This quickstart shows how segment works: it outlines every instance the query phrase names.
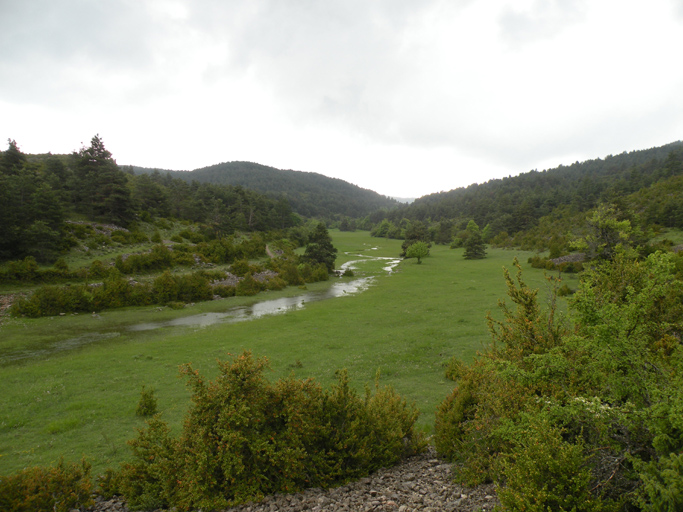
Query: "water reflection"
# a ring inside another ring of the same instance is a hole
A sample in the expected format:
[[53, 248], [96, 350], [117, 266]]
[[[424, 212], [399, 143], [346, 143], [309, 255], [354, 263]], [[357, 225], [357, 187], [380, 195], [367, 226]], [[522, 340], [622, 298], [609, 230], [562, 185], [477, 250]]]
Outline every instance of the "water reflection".
[[150, 322], [131, 326], [127, 329], [133, 331], [141, 331], [157, 329], [167, 327], [188, 326], [201, 328], [220, 323], [231, 323], [259, 318], [264, 316], [280, 314], [304, 308], [307, 303], [358, 293], [368, 288], [374, 278], [367, 277], [347, 282], [334, 283], [329, 289], [318, 292], [309, 292], [298, 296], [269, 300], [258, 302], [251, 306], [237, 307], [224, 312], [213, 312], [193, 315], [162, 322]]
[[[282, 314], [304, 308], [306, 303], [313, 302], [360, 293], [368, 288], [374, 280], [373, 275], [346, 281], [338, 281], [326, 290], [315, 292], [306, 292], [299, 296], [260, 301], [251, 306], [234, 308], [224, 312], [212, 312], [187, 316], [166, 321], [141, 323], [124, 328], [129, 332], [145, 331], [169, 327], [186, 327], [201, 328], [221, 323], [231, 323], [260, 318], [264, 316]], [[21, 363], [32, 359], [48, 357], [53, 354], [97, 343], [103, 343], [120, 336], [122, 332], [91, 332], [73, 338], [61, 339], [57, 336], [49, 341], [42, 341], [34, 348], [18, 351], [0, 351], [0, 365]], [[347, 253], [347, 255], [359, 258], [345, 263], [340, 267], [340, 271], [351, 270], [356, 271], [365, 263], [372, 261], [387, 262], [381, 269], [385, 272], [391, 274], [402, 259], [397, 258], [381, 257]]]

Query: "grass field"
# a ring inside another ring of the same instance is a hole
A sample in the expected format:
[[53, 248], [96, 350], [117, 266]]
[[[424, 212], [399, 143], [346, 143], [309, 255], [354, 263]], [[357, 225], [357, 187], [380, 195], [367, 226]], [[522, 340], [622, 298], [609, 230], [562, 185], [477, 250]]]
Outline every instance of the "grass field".
[[[196, 305], [182, 311], [141, 308], [102, 312], [98, 318], [86, 315], [36, 319], [6, 319], [0, 329], [0, 355], [39, 351], [44, 344], [82, 337], [91, 341], [76, 348], [67, 348], [48, 355], [0, 365], [2, 389], [0, 396], [0, 474], [7, 474], [25, 466], [52, 463], [62, 455], [67, 460], [89, 458], [96, 474], [128, 457], [126, 442], [145, 421], [134, 415], [142, 386], [155, 389], [164, 419], [178, 431], [190, 397], [178, 372], [178, 365], [190, 362], [208, 377], [217, 374], [215, 361], [249, 349], [256, 355], [270, 358], [273, 380], [292, 373], [301, 378], [313, 377], [326, 386], [333, 382], [336, 369], [347, 368], [353, 384], [359, 389], [372, 384], [379, 368], [382, 383], [391, 385], [421, 409], [420, 427], [431, 432], [435, 408], [453, 386], [444, 377], [444, 364], [453, 356], [470, 360], [488, 339], [485, 312], [496, 311], [497, 300], [506, 297], [502, 266], [511, 267], [515, 255], [524, 264], [531, 253], [491, 250], [486, 260], [464, 261], [461, 250], [436, 245], [420, 266], [413, 259], [401, 262], [394, 273], [387, 275], [379, 261], [362, 265], [355, 274], [377, 275], [374, 286], [361, 294], [307, 304], [304, 309], [251, 321], [200, 328], [169, 328], [139, 332], [126, 332], [126, 325], [166, 319], [183, 314], [223, 310], [266, 297], [238, 297]], [[398, 256], [401, 241], [370, 238], [367, 232], [330, 232], [339, 251], [337, 267], [360, 252], [374, 256]], [[532, 286], [544, 288], [543, 272], [525, 267], [525, 280]], [[299, 288], [291, 288], [278, 292], [268, 292], [267, 298], [304, 293]], [[323, 288], [331, 283], [308, 285], [309, 290]]]

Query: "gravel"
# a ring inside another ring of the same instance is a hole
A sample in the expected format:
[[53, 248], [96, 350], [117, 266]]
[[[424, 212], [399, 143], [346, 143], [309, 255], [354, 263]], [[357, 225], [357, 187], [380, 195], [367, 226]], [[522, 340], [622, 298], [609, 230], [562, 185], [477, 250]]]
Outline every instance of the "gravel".
[[[335, 512], [339, 511], [360, 512], [381, 511], [404, 512], [422, 511], [445, 512], [459, 512], [490, 511], [499, 504], [493, 485], [485, 485], [474, 488], [467, 488], [457, 485], [452, 481], [450, 464], [438, 458], [432, 450], [407, 459], [395, 467], [380, 470], [371, 476], [343, 486], [326, 490], [310, 489], [300, 493], [269, 496], [260, 502], [253, 502], [228, 509], [225, 512]], [[117, 499], [105, 501], [101, 499], [89, 511], [94, 512], [128, 512], [125, 503]]]

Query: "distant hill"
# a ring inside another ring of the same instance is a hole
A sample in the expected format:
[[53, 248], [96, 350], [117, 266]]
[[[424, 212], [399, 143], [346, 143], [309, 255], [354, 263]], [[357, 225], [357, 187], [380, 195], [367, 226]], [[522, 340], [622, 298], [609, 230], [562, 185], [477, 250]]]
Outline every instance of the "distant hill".
[[416, 198], [412, 197], [411, 198], [395, 197], [391, 197], [400, 203], [409, 204], [415, 201]]
[[587, 211], [601, 202], [615, 201], [678, 175], [683, 175], [683, 142], [678, 141], [663, 146], [595, 159], [541, 171], [532, 171], [513, 177], [491, 180], [485, 183], [424, 196], [387, 214], [385, 218], [397, 224], [403, 219], [426, 221], [454, 220], [466, 223], [470, 218], [480, 226], [490, 225], [491, 233], [506, 232], [510, 234], [528, 230], [536, 225], [539, 219], [562, 207], [578, 212]]
[[[168, 173], [173, 177], [189, 182], [209, 183], [244, 187], [277, 198], [285, 197], [295, 212], [305, 217], [334, 218], [345, 216], [356, 218], [362, 218], [379, 209], [395, 209], [399, 204], [396, 200], [379, 194], [373, 191], [356, 186], [340, 179], [332, 178], [317, 173], [288, 170], [282, 170], [250, 162], [228, 162], [190, 171], [175, 171], [157, 170], [162, 173]], [[155, 169], [131, 166], [136, 174], [146, 174], [153, 173]]]

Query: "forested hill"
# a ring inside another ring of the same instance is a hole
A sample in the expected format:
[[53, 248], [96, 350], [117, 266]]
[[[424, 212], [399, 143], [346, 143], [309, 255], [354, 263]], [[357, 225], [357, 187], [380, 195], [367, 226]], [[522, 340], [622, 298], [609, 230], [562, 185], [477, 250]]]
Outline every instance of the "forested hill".
[[[183, 171], [160, 171], [168, 172], [175, 178], [180, 178], [189, 182], [209, 183], [238, 186], [257, 191], [273, 197], [285, 197], [295, 212], [306, 217], [334, 218], [340, 216], [346, 216], [356, 218], [364, 217], [379, 209], [389, 209], [397, 207], [399, 203], [395, 200], [336, 178], [331, 178], [317, 173], [278, 169], [250, 162], [227, 162], [187, 172]], [[137, 174], [153, 172], [155, 170], [138, 167], [132, 167]]]
[[660, 181], [683, 173], [683, 142], [679, 141], [664, 146], [621, 154], [541, 171], [531, 171], [514, 177], [492, 180], [485, 183], [429, 195], [418, 199], [413, 203], [388, 213], [387, 218], [397, 224], [403, 219], [440, 221], [446, 219], [463, 220], [473, 219], [480, 226], [490, 225], [491, 234], [506, 232], [511, 234], [532, 228], [540, 218], [549, 214], [558, 207], [564, 206], [576, 211], [586, 211], [600, 203], [612, 201], [651, 186]]

